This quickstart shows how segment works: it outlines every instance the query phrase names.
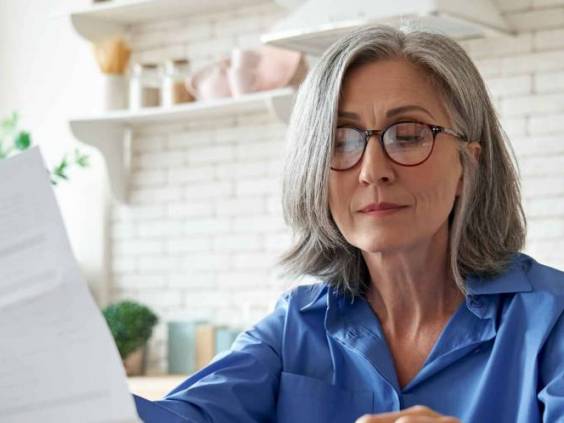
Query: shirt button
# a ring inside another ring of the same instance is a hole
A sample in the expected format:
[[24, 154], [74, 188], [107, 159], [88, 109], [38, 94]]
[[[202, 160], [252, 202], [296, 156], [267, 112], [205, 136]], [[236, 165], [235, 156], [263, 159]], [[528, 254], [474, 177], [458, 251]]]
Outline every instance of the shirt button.
[[471, 297], [470, 302], [470, 304], [474, 307], [478, 308], [482, 308], [483, 306], [483, 305], [482, 301], [473, 297]]
[[348, 338], [354, 338], [359, 334], [353, 329], [349, 330], [348, 330], [345, 335]]

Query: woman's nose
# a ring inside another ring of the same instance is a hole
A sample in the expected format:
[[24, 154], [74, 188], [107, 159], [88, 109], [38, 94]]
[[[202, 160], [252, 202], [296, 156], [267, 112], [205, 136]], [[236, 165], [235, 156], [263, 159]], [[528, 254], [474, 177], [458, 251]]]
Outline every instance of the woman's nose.
[[381, 183], [388, 183], [396, 179], [392, 163], [386, 154], [380, 141], [377, 135], [372, 135], [368, 140], [364, 154], [361, 160], [361, 168], [359, 176], [359, 182], [368, 184]]

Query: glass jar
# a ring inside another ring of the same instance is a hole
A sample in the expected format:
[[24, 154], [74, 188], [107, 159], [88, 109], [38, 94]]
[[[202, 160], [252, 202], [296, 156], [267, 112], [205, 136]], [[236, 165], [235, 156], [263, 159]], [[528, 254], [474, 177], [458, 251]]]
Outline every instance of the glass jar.
[[185, 81], [189, 71], [189, 61], [186, 59], [173, 59], [165, 62], [164, 64], [162, 76], [161, 103], [165, 108], [177, 104], [193, 101], [192, 97], [187, 90], [185, 86]]
[[133, 66], [130, 78], [129, 91], [129, 105], [130, 109], [135, 110], [148, 107], [156, 107], [160, 105], [159, 65], [152, 63], [138, 63]]

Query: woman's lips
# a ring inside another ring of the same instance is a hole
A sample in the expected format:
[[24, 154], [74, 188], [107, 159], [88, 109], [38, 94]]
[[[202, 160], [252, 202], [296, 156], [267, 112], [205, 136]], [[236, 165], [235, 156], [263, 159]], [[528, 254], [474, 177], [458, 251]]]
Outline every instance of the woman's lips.
[[399, 211], [409, 206], [405, 206], [391, 203], [381, 203], [375, 204], [375, 203], [367, 206], [360, 210], [361, 213], [372, 216], [381, 216], [391, 214]]

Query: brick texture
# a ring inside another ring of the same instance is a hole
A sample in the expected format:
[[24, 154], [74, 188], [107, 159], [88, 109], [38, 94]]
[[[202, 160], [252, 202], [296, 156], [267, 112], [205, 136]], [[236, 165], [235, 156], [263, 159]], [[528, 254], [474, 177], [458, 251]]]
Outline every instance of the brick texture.
[[[285, 126], [272, 118], [266, 113], [147, 127], [134, 136], [130, 204], [112, 207], [112, 299], [133, 298], [152, 306], [162, 319], [150, 343], [149, 372], [158, 373], [166, 370], [166, 321], [173, 319], [204, 319], [220, 324], [248, 326], [268, 312], [281, 292], [295, 282], [282, 279], [274, 265], [277, 258], [290, 244], [291, 237], [283, 222], [280, 201], [280, 174], [284, 149]], [[526, 251], [539, 260], [564, 268], [564, 2], [553, 0], [496, 0], [502, 13], [519, 33], [514, 37], [507, 36], [462, 42], [463, 46], [475, 61], [486, 81], [520, 164], [526, 212], [529, 218], [529, 237]], [[138, 25], [131, 28], [132, 60], [164, 60], [178, 55], [190, 57], [193, 71], [230, 52], [235, 47], [251, 47], [259, 44], [259, 35], [283, 16], [284, 10], [272, 3], [257, 7]]]

